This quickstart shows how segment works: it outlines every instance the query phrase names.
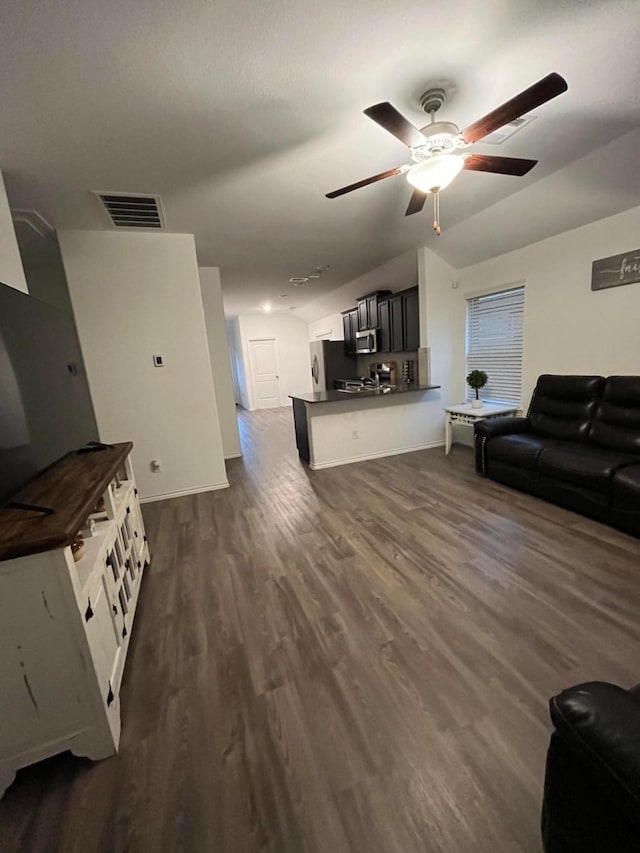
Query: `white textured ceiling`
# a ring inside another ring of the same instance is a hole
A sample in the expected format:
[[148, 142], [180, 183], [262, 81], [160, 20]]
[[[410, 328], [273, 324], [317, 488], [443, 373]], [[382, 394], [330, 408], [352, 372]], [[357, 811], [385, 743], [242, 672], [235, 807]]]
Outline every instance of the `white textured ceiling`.
[[[375, 266], [418, 245], [429, 245], [458, 267], [637, 204], [640, 197], [640, 49], [639, 0], [597, 2], [550, 0], [457, 0], [434, 4], [421, 0], [215, 0], [109, 0], [61, 0], [44, 3], [5, 0], [0, 33], [0, 162], [13, 206], [38, 209], [56, 228], [102, 228], [106, 222], [90, 190], [161, 193], [169, 231], [195, 233], [200, 264], [221, 266], [227, 312], [251, 311], [284, 293], [309, 318], [331, 303], [330, 292]], [[537, 158], [541, 162], [525, 179], [464, 172], [442, 196], [443, 237], [431, 234], [431, 210], [405, 219], [409, 188], [401, 176], [334, 200], [323, 198], [329, 190], [408, 161], [406, 148], [361, 114], [372, 103], [388, 99], [418, 125], [424, 124], [416, 99], [431, 81], [452, 80], [454, 90], [440, 117], [464, 126], [551, 71], [559, 71], [569, 82], [569, 91], [536, 111], [538, 119], [499, 148], [476, 144], [474, 151]], [[306, 274], [320, 263], [332, 267], [319, 281], [297, 290], [287, 283], [291, 276]]]

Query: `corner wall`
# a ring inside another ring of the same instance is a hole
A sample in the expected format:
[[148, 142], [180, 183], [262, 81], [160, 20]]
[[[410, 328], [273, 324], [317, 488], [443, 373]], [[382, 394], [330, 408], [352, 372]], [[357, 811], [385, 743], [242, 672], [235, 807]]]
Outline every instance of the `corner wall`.
[[241, 452], [229, 351], [226, 332], [222, 291], [221, 287], [220, 272], [217, 267], [199, 267], [199, 275], [210, 361], [214, 384], [223, 450], [225, 458], [241, 457]]
[[335, 313], [317, 321], [311, 322], [308, 326], [308, 336], [309, 342], [317, 340], [319, 335], [323, 335], [330, 331], [330, 339], [335, 341], [344, 340], [344, 327], [341, 313]]
[[[61, 231], [59, 239], [101, 440], [109, 442], [134, 441], [133, 459], [141, 498], [151, 500], [220, 488], [228, 486], [208, 348], [193, 235], [75, 231]], [[149, 463], [154, 459], [161, 459], [161, 472], [152, 474]], [[166, 366], [154, 368], [153, 354], [162, 354]]]
[[[640, 206], [622, 213], [558, 235], [459, 271], [459, 293], [463, 304], [464, 296], [479, 290], [525, 281], [525, 298], [523, 364], [523, 405], [527, 407], [538, 376], [543, 373], [590, 374], [640, 374], [640, 283], [593, 292], [591, 288], [591, 265], [594, 260], [636, 250], [640, 247]], [[457, 335], [465, 322], [464, 304], [456, 317]]]
[[18, 245], [2, 173], [0, 171], [0, 282], [28, 294], [26, 279]]
[[[640, 207], [619, 214], [555, 236], [458, 271], [448, 265], [433, 252], [425, 248], [419, 249], [419, 279], [421, 312], [425, 312], [423, 345], [429, 346], [432, 381], [442, 384], [443, 405], [462, 403], [465, 396], [465, 351], [466, 297], [525, 281], [522, 408], [526, 410], [538, 376], [542, 373], [595, 374], [640, 374], [640, 335], [637, 328], [640, 315], [640, 283], [594, 292], [590, 291], [591, 265], [594, 260], [634, 250], [640, 246]], [[460, 430], [459, 436], [464, 441], [467, 431]]]

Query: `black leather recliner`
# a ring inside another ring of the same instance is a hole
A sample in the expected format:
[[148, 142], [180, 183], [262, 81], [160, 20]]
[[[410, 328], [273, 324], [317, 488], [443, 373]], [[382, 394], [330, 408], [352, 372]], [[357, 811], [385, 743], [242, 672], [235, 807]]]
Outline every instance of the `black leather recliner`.
[[640, 538], [640, 376], [567, 376], [546, 374], [539, 377], [527, 418], [499, 418], [482, 421], [475, 425], [476, 470], [484, 475], [619, 528]]
[[542, 815], [542, 835], [545, 853], [638, 853], [640, 849], [640, 686], [629, 691], [600, 681], [574, 686], [550, 700], [551, 717], [555, 727], [548, 749]]

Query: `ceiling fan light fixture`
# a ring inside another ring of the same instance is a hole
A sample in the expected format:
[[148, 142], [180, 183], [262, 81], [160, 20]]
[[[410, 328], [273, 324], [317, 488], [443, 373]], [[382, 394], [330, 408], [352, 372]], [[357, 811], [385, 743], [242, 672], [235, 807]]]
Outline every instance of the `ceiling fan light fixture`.
[[436, 154], [413, 166], [407, 173], [407, 181], [418, 190], [424, 193], [431, 193], [442, 190], [450, 184], [463, 168], [464, 162], [462, 157], [452, 154]]

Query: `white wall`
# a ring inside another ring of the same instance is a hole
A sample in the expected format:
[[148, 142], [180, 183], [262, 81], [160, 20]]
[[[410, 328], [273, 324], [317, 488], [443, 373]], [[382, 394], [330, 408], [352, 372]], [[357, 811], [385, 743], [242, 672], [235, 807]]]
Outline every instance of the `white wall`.
[[[141, 498], [156, 499], [228, 486], [207, 341], [193, 235], [75, 231], [63, 231], [58, 234], [101, 439], [109, 442], [134, 441], [133, 459]], [[157, 369], [153, 364], [153, 354], [162, 354], [167, 365]], [[150, 461], [160, 458], [163, 470], [152, 474]]]
[[460, 271], [460, 288], [462, 296], [484, 288], [525, 280], [523, 400], [527, 405], [539, 374], [547, 372], [608, 375], [640, 373], [640, 283], [595, 292], [591, 291], [591, 268], [593, 260], [639, 249], [640, 245], [640, 206], [631, 210], [556, 236]]
[[0, 282], [27, 293], [28, 289], [17, 242], [2, 173], [0, 171]]
[[280, 398], [280, 406], [290, 406], [289, 395], [295, 393], [306, 393], [311, 391], [312, 381], [310, 371], [309, 343], [306, 323], [286, 314], [257, 314], [255, 315], [243, 315], [231, 321], [232, 333], [231, 340], [232, 348], [237, 360], [237, 375], [241, 398], [241, 405], [251, 410], [255, 409], [255, 404], [251, 376], [249, 354], [249, 341], [253, 339], [275, 338], [279, 372]]
[[[341, 313], [335, 313], [322, 319], [312, 322], [308, 326], [308, 341], [316, 341], [318, 335], [323, 335], [330, 330], [331, 333], [330, 340], [344, 340], [343, 322]], [[346, 310], [350, 306], [344, 306]]]
[[237, 457], [241, 454], [229, 350], [226, 331], [220, 273], [217, 267], [200, 267], [199, 272], [200, 284], [211, 367], [215, 390], [223, 450], [225, 458]]
[[[640, 283], [595, 292], [591, 292], [591, 265], [594, 260], [637, 249], [640, 245], [640, 206], [631, 210], [553, 237], [456, 272], [428, 249], [419, 250], [420, 296], [426, 310], [427, 344], [430, 350], [433, 381], [443, 383], [443, 401], [454, 403], [464, 401], [466, 299], [469, 295], [521, 281], [525, 281], [525, 305], [523, 359], [523, 409], [527, 407], [538, 376], [544, 372], [611, 375], [640, 373]], [[458, 288], [453, 290], [452, 282], [458, 280]]]

